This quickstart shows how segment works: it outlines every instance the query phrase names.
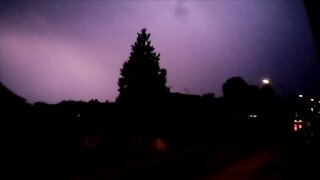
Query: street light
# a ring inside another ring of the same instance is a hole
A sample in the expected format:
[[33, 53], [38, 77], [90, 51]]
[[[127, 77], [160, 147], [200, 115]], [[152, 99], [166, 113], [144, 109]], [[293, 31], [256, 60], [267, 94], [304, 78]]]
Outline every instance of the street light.
[[303, 96], [304, 95], [300, 94], [299, 97], [302, 98]]
[[272, 79], [272, 82], [269, 78], [265, 78], [263, 79], [262, 80], [262, 86], [265, 86], [266, 87], [271, 85], [273, 89], [276, 88], [281, 88], [282, 90], [282, 94], [283, 94], [285, 95], [287, 91], [285, 87], [285, 86], [282, 85], [282, 83], [275, 81], [277, 80]]
[[270, 84], [270, 80], [268, 79], [264, 79], [263, 78], [262, 83], [266, 85], [269, 84]]

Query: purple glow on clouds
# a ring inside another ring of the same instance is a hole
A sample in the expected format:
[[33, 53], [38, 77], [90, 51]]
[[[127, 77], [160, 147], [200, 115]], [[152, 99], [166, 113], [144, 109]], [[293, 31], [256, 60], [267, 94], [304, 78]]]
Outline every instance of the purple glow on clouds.
[[260, 1], [247, 0], [239, 1], [97, 1], [1, 1], [0, 8], [0, 81], [16, 93], [31, 102], [42, 101], [53, 103], [66, 99], [83, 100], [87, 101], [93, 98], [103, 101], [108, 100], [113, 101], [118, 94], [117, 89], [117, 82], [122, 64], [129, 56], [131, 44], [135, 41], [137, 34], [143, 27], [147, 27], [151, 35], [152, 44], [161, 55], [160, 65], [168, 70], [168, 85], [172, 87], [171, 91], [186, 92], [198, 94], [213, 92], [217, 95], [221, 96], [221, 86], [227, 79], [233, 76], [241, 76], [250, 83], [259, 85], [262, 78], [269, 77], [282, 86], [286, 87], [285, 93], [295, 93], [303, 87], [307, 89], [311, 87], [313, 83], [319, 81], [315, 76], [319, 78], [319, 70], [314, 43], [305, 10], [302, 1], [280, 1], [276, 0]]

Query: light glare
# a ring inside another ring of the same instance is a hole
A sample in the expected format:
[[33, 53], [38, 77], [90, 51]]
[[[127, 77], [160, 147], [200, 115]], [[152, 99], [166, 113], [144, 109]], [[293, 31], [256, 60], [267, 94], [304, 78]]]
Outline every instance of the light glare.
[[266, 79], [264, 79], [262, 80], [263, 84], [269, 84], [270, 82], [270, 80]]

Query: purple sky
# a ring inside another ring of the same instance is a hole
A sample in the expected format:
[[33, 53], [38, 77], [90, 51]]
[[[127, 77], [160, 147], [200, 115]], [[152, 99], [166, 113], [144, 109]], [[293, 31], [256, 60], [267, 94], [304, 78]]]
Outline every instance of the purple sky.
[[218, 96], [222, 95], [221, 86], [229, 78], [233, 76], [241, 76], [251, 84], [261, 85], [260, 80], [265, 77], [271, 78], [275, 88], [282, 93], [292, 94], [305, 91], [309, 92], [316, 91], [313, 86], [319, 79], [319, 61], [317, 61], [315, 45], [303, 2], [299, 0], [285, 1], [278, 0], [256, 1], [252, 0], [226, 1], [176, 1], [172, 0], [164, 1], [118, 1], [96, 0], [87, 1], [83, 0], [66, 1], [60, 0], [44, 1], [0, 1], [0, 81], [10, 89], [30, 102], [42, 101], [50, 103], [56, 103], [65, 99], [82, 100], [87, 101], [93, 98], [103, 101], [107, 100], [114, 101], [117, 95], [117, 83], [123, 62], [129, 57], [130, 47], [136, 39], [137, 33], [145, 26], [151, 34], [152, 44], [161, 55], [160, 64], [168, 70], [167, 85], [172, 87], [171, 91], [198, 94], [213, 92]]

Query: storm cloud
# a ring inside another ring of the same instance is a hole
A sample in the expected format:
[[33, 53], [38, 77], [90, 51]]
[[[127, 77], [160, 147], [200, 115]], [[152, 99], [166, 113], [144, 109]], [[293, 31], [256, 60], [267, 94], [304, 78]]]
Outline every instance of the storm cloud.
[[227, 79], [233, 76], [241, 76], [251, 84], [260, 85], [261, 79], [267, 77], [272, 79], [275, 87], [279, 92], [291, 94], [302, 92], [314, 92], [313, 84], [319, 81], [319, 64], [317, 60], [315, 45], [305, 9], [302, 1], [280, 1], [276, 0], [260, 1], [249, 0], [237, 1], [89, 1], [83, 0], [59, 1], [0, 1], [0, 81], [16, 93], [31, 102], [42, 101], [54, 103], [67, 99], [80, 100], [88, 100], [95, 98], [101, 101], [113, 101], [118, 94], [117, 89], [117, 82], [123, 62], [128, 59], [133, 44], [137, 36], [137, 32], [146, 27], [151, 34], [151, 42], [161, 55], [160, 65], [168, 70], [168, 84], [172, 91], [199, 94], [212, 92], [220, 97], [222, 84]]

